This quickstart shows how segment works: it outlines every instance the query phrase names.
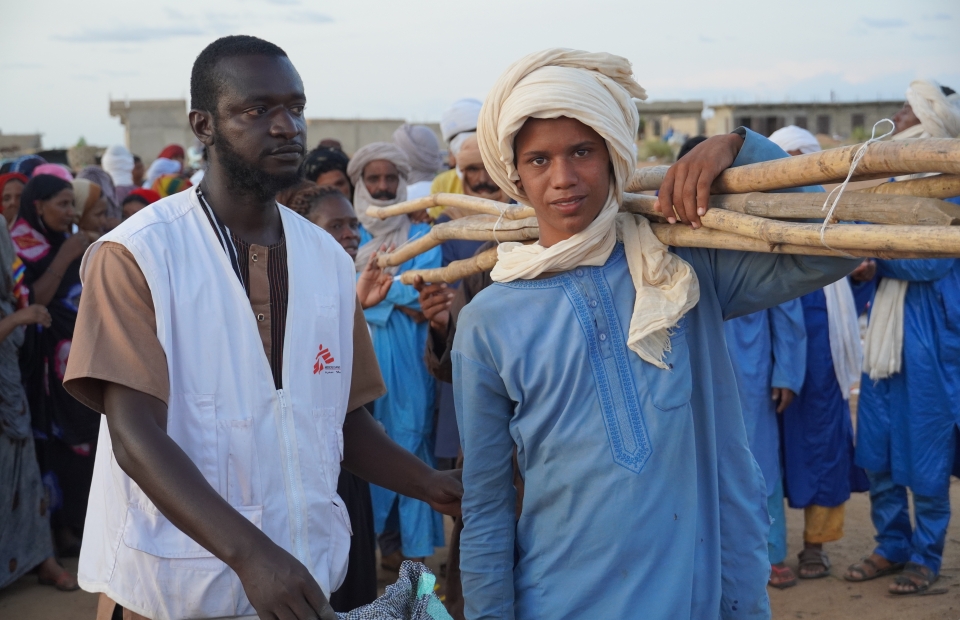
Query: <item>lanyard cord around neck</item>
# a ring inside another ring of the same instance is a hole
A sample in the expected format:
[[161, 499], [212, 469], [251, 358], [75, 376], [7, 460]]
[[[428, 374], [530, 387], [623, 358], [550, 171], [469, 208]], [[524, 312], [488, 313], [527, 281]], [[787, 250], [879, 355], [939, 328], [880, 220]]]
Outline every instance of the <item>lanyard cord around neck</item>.
[[209, 204], [201, 189], [198, 186], [196, 193], [202, 208], [207, 216], [217, 236], [220, 243], [228, 258], [235, 273], [243, 286], [245, 285], [240, 269], [239, 258], [239, 254], [233, 240], [232, 234], [229, 229], [220, 219]]

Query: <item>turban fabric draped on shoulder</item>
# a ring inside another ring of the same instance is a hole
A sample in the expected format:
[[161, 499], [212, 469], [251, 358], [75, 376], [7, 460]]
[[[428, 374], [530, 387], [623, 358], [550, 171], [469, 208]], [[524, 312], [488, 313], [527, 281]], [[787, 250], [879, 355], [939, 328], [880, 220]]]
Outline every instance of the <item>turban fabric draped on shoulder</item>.
[[408, 184], [432, 180], [440, 169], [442, 162], [438, 140], [432, 130], [423, 125], [404, 124], [395, 131], [393, 135], [394, 142], [407, 157], [411, 171], [408, 180]]
[[663, 355], [670, 350], [669, 330], [699, 301], [699, 285], [693, 269], [658, 240], [644, 217], [618, 213], [625, 188], [636, 167], [635, 139], [640, 119], [633, 98], [646, 99], [645, 90], [633, 79], [630, 61], [615, 55], [554, 48], [529, 55], [513, 64], [497, 81], [482, 107], [477, 128], [479, 147], [488, 174], [512, 199], [532, 207], [526, 195], [517, 185], [520, 178], [515, 166], [514, 139], [528, 118], [551, 119], [561, 117], [573, 118], [594, 129], [606, 142], [613, 170], [609, 199], [595, 220], [584, 230], [547, 248], [538, 244], [502, 243], [498, 249], [498, 262], [491, 273], [494, 281], [528, 280], [546, 272], [566, 271], [581, 265], [604, 265], [619, 238], [623, 241], [630, 273], [637, 292], [627, 345], [644, 360], [664, 369]]
[[[394, 143], [376, 142], [364, 146], [355, 153], [348, 166], [347, 173], [354, 186], [354, 205], [359, 221], [373, 239], [359, 248], [355, 263], [358, 272], [363, 270], [372, 255], [376, 253], [382, 245], [399, 247], [409, 236], [410, 220], [405, 214], [382, 219], [367, 215], [367, 207], [384, 207], [406, 201], [407, 197], [407, 180], [410, 174], [410, 167], [406, 156]], [[370, 163], [377, 160], [387, 160], [394, 164], [398, 170], [400, 178], [396, 198], [387, 200], [376, 199], [371, 196], [362, 179], [364, 168]]]
[[789, 125], [777, 130], [770, 135], [768, 138], [786, 152], [798, 150], [803, 154], [818, 152], [822, 150], [821, 146], [813, 134], [807, 130], [794, 125]]

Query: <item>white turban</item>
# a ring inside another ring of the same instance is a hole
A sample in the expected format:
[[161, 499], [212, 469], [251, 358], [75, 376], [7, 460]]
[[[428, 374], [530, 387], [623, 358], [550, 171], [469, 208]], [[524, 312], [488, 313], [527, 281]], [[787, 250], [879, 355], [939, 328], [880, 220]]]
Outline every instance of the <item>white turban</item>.
[[[367, 145], [358, 150], [348, 164], [347, 173], [355, 187], [353, 204], [359, 220], [372, 239], [359, 248], [355, 263], [357, 271], [362, 271], [366, 264], [382, 245], [399, 247], [409, 237], [410, 220], [405, 214], [382, 219], [367, 215], [366, 211], [368, 207], [384, 207], [406, 201], [407, 197], [407, 180], [410, 174], [410, 167], [406, 156], [395, 144], [386, 142], [376, 142]], [[400, 177], [397, 193], [395, 199], [385, 200], [375, 199], [370, 194], [362, 178], [364, 168], [370, 163], [377, 160], [388, 160], [396, 166]]]
[[470, 131], [468, 132], [463, 132], [457, 135], [454, 139], [450, 141], [450, 151], [454, 158], [458, 155], [464, 144], [469, 138], [476, 136], [476, 131]]
[[807, 130], [794, 125], [789, 125], [777, 130], [769, 136], [769, 140], [773, 142], [786, 152], [798, 150], [803, 154], [818, 152], [822, 150], [821, 146], [813, 134]]
[[171, 174], [177, 174], [182, 170], [182, 165], [177, 161], [161, 157], [157, 159], [151, 164], [146, 173], [143, 187], [148, 189], [152, 188], [154, 182], [160, 177]]
[[[960, 136], [960, 94], [955, 93], [948, 96], [944, 94], [939, 84], [934, 81], [914, 80], [906, 92], [906, 98], [914, 113], [920, 121], [922, 129], [917, 137], [952, 138]], [[915, 129], [911, 134], [917, 133]], [[901, 134], [907, 133], [909, 129]]]
[[125, 146], [121, 145], [113, 145], [106, 150], [101, 159], [101, 166], [111, 177], [116, 187], [133, 185], [132, 172], [135, 164], [133, 156]]
[[432, 180], [440, 169], [442, 162], [438, 140], [432, 130], [423, 125], [404, 124], [393, 133], [393, 141], [406, 156], [411, 170], [408, 184]]
[[637, 292], [627, 345], [643, 359], [661, 368], [667, 368], [662, 356], [670, 350], [669, 330], [699, 301], [698, 281], [690, 265], [672, 253], [655, 237], [646, 218], [629, 214], [618, 214], [623, 192], [636, 165], [635, 140], [640, 118], [633, 98], [646, 99], [645, 90], [633, 79], [631, 64], [620, 56], [563, 49], [552, 49], [530, 55], [513, 64], [497, 81], [483, 105], [478, 124], [478, 141], [486, 170], [504, 191], [521, 204], [531, 205], [525, 194], [516, 184], [520, 179], [515, 166], [514, 139], [528, 118], [573, 118], [593, 128], [605, 139], [613, 170], [613, 181], [605, 207], [586, 229], [547, 248], [537, 244], [504, 243], [498, 247], [498, 262], [491, 275], [495, 282], [534, 278], [545, 272], [566, 271], [581, 265], [603, 266], [620, 237], [623, 241], [632, 280]]
[[441, 115], [441, 131], [444, 141], [448, 142], [458, 134], [476, 129], [482, 103], [475, 99], [460, 99]]

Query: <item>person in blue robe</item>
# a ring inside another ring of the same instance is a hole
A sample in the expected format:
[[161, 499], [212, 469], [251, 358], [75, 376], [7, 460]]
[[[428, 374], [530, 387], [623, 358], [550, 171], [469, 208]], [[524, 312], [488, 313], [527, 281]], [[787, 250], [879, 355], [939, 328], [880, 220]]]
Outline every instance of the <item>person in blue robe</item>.
[[[538, 279], [496, 283], [479, 293], [461, 313], [453, 354], [455, 395], [464, 456], [464, 531], [461, 540], [461, 570], [467, 618], [769, 618], [766, 486], [747, 441], [735, 377], [724, 337], [723, 320], [757, 312], [826, 285], [850, 272], [858, 263], [845, 259], [684, 248], [672, 250], [692, 266], [700, 283], [700, 300], [672, 332], [666, 370], [644, 362], [625, 345], [636, 293], [619, 241], [604, 265], [582, 267]], [[748, 129], [734, 166], [787, 156], [781, 149]], [[525, 490], [522, 514], [517, 522], [512, 459], [514, 448]]]
[[[938, 579], [950, 515], [949, 480], [954, 465], [960, 409], [960, 298], [960, 259], [919, 260], [877, 260], [878, 277], [908, 282], [904, 304], [901, 371], [874, 382], [867, 374], [862, 377], [857, 419], [856, 463], [866, 469], [870, 480], [871, 510], [878, 545], [871, 556], [849, 568], [845, 578], [857, 582], [904, 569], [904, 573], [890, 585], [890, 593], [907, 594], [924, 591]], [[911, 526], [906, 489], [913, 492], [915, 527]]]
[[[784, 412], [781, 421], [785, 494], [791, 508], [804, 509], [804, 548], [800, 555], [800, 578], [826, 577], [830, 571], [830, 561], [822, 547], [824, 543], [835, 542], [843, 537], [844, 506], [852, 491], [867, 491], [868, 485], [864, 472], [854, 464], [854, 438], [848, 398], [844, 397], [835, 372], [830, 345], [826, 298], [822, 288], [800, 298], [806, 335], [806, 367], [803, 387], [794, 401]], [[856, 307], [861, 313], [869, 300], [870, 291], [856, 285], [853, 290]]]
[[[375, 352], [388, 392], [374, 403], [373, 416], [382, 423], [387, 433], [393, 440], [431, 466], [435, 466], [433, 427], [435, 396], [435, 384], [423, 361], [428, 325], [417, 318], [420, 309], [417, 290], [396, 280], [391, 286], [384, 302], [363, 311], [371, 332]], [[399, 495], [382, 487], [371, 485], [375, 529], [378, 533], [399, 531], [403, 557], [420, 558], [432, 555], [435, 547], [444, 546], [442, 516], [423, 502]], [[440, 246], [412, 258], [398, 267], [396, 275], [412, 269], [429, 269], [439, 267], [442, 259]], [[421, 237], [429, 232], [428, 224], [410, 224], [409, 239]], [[369, 233], [361, 228], [361, 246], [371, 240]], [[385, 543], [381, 537], [382, 552], [386, 557], [398, 549], [383, 549]]]
[[807, 347], [803, 308], [797, 298], [771, 308], [724, 322], [725, 337], [737, 384], [749, 446], [761, 469], [766, 485], [766, 495], [771, 524], [768, 540], [768, 554], [771, 566], [770, 585], [780, 588], [796, 585], [796, 575], [784, 563], [787, 552], [787, 538], [781, 469], [780, 440], [778, 417], [803, 388]]

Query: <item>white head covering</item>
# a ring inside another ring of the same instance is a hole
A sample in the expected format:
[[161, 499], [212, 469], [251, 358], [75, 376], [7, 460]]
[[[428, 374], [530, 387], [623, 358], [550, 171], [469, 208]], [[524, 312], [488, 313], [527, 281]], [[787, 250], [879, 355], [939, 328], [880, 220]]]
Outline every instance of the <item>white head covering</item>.
[[152, 187], [153, 183], [162, 176], [170, 174], [176, 174], [180, 172], [182, 167], [180, 162], [165, 158], [158, 158], [151, 164], [146, 173], [143, 187], [148, 189]]
[[479, 100], [466, 98], [457, 101], [441, 115], [440, 127], [444, 141], [448, 142], [458, 134], [467, 131], [475, 131], [482, 104]]
[[573, 118], [595, 129], [606, 141], [614, 174], [607, 202], [596, 219], [581, 232], [548, 248], [535, 244], [503, 243], [498, 248], [498, 262], [491, 275], [496, 282], [533, 278], [545, 272], [569, 270], [581, 265], [604, 265], [619, 238], [623, 239], [631, 277], [637, 293], [627, 345], [645, 361], [665, 369], [664, 356], [670, 349], [669, 331], [699, 299], [699, 288], [695, 273], [685, 261], [673, 254], [654, 236], [647, 219], [629, 214], [618, 215], [623, 192], [636, 165], [635, 137], [640, 121], [634, 98], [646, 99], [645, 90], [633, 79], [631, 64], [621, 56], [564, 49], [552, 49], [530, 55], [513, 64], [497, 81], [483, 105], [478, 124], [478, 141], [486, 170], [504, 191], [521, 204], [531, 205], [524, 192], [516, 185], [520, 178], [515, 166], [514, 139], [528, 118]]
[[135, 164], [133, 156], [125, 146], [121, 145], [113, 145], [106, 150], [101, 159], [101, 166], [111, 177], [116, 187], [133, 185], [132, 172]]
[[807, 130], [794, 125], [789, 125], [777, 130], [768, 138], [786, 152], [798, 150], [803, 154], [818, 152], [822, 150], [821, 146], [813, 134]]
[[458, 155], [464, 143], [470, 138], [477, 135], [475, 131], [471, 131], [467, 132], [462, 132], [450, 141], [450, 151], [454, 158]]
[[921, 124], [915, 128], [910, 128], [896, 135], [898, 138], [917, 137], [952, 138], [960, 136], [960, 94], [945, 95], [938, 83], [932, 80], [914, 80], [906, 92], [906, 98]]
[[[395, 144], [386, 142], [375, 142], [362, 147], [350, 160], [346, 171], [355, 188], [353, 202], [359, 221], [372, 237], [370, 241], [359, 248], [355, 263], [357, 271], [362, 271], [366, 264], [382, 245], [398, 247], [408, 239], [410, 222], [407, 214], [381, 219], [367, 215], [367, 207], [384, 207], [407, 201], [407, 179], [410, 174], [410, 167], [406, 156]], [[368, 164], [377, 160], [388, 160], [396, 166], [400, 174], [400, 178], [396, 198], [389, 200], [376, 199], [371, 196], [362, 179], [363, 171]]]
[[71, 181], [74, 192], [74, 198], [75, 210], [78, 216], [82, 218], [87, 209], [93, 206], [100, 198], [102, 194], [102, 190], [98, 184], [86, 179], [74, 179]]
[[404, 124], [393, 133], [393, 141], [406, 156], [411, 170], [410, 175], [407, 180], [409, 184], [432, 180], [440, 169], [442, 162], [438, 140], [432, 130], [423, 125]]

